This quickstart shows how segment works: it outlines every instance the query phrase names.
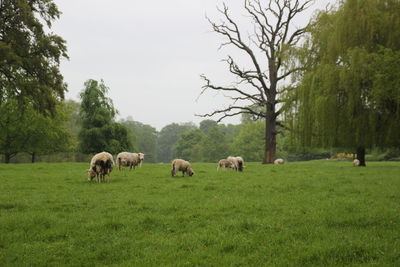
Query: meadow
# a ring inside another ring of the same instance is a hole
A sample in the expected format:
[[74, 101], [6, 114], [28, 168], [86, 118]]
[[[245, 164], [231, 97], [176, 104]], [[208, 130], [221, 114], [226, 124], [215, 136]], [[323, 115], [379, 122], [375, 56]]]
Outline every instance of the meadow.
[[108, 183], [99, 184], [86, 182], [87, 163], [0, 164], [0, 266], [51, 266], [55, 265], [84, 266], [315, 266], [400, 266], [400, 162], [367, 162], [367, 168], [352, 167], [351, 162], [322, 160], [318, 161], [288, 163], [283, 165], [263, 165], [259, 163], [247, 163], [244, 173], [229, 171], [216, 171], [216, 164], [194, 163], [193, 167], [196, 174], [192, 177], [170, 177], [170, 164], [145, 164], [140, 168], [130, 172], [114, 169]]

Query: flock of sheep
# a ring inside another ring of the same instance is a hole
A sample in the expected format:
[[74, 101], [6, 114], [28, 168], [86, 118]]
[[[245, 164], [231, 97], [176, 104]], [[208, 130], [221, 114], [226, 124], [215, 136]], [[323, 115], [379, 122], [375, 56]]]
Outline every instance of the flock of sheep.
[[[87, 170], [88, 174], [88, 181], [92, 181], [96, 177], [96, 182], [105, 182], [105, 177], [110, 174], [115, 164], [113, 157], [110, 153], [106, 152], [102, 152], [93, 156], [90, 163], [90, 168]], [[117, 156], [116, 161], [118, 165], [118, 169], [121, 170], [125, 167], [129, 167], [129, 169], [135, 169], [136, 166], [141, 166], [144, 159], [144, 154], [142, 153], [121, 152]], [[244, 161], [242, 157], [238, 156], [236, 157], [230, 156], [225, 159], [221, 159], [218, 163], [217, 170], [222, 169], [232, 169], [236, 171], [243, 171], [244, 167]], [[172, 162], [171, 176], [176, 176], [176, 173], [180, 171], [184, 177], [186, 175], [191, 176], [195, 174], [190, 163], [182, 159], [174, 159]], [[273, 164], [282, 164], [284, 163], [283, 159], [277, 159]]]

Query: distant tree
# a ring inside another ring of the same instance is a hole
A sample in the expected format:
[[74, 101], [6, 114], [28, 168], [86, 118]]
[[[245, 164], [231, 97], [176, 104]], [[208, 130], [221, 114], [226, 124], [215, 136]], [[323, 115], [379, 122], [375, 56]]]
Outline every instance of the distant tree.
[[71, 120], [70, 116], [66, 111], [65, 107], [62, 103], [56, 106], [56, 110], [53, 117], [47, 117], [40, 114], [33, 110], [29, 116], [30, 118], [23, 130], [27, 138], [23, 151], [29, 153], [31, 156], [31, 162], [34, 163], [38, 154], [42, 153], [57, 152], [64, 152], [73, 150], [73, 143], [72, 134], [67, 126], [67, 122]]
[[400, 22], [399, 18], [400, 2], [388, 0], [347, 0], [341, 2], [337, 10], [333, 10], [321, 12], [312, 23], [309, 37], [305, 45], [305, 51], [299, 62], [309, 67], [301, 77], [301, 82], [292, 101], [297, 104], [289, 110], [289, 116], [292, 120], [295, 136], [299, 142], [305, 146], [313, 147], [342, 148], [357, 152], [357, 158], [361, 161], [361, 166], [365, 166], [365, 150], [374, 147], [400, 147], [400, 71]]
[[154, 127], [135, 121], [130, 117], [126, 119], [121, 121], [123, 124], [131, 130], [133, 149], [136, 152], [140, 152], [145, 154], [145, 162], [157, 162], [157, 141], [158, 135], [157, 131]]
[[228, 151], [229, 147], [226, 138], [225, 134], [222, 132], [218, 126], [214, 126], [216, 127], [211, 128], [208, 135], [204, 138], [203, 137], [202, 147], [204, 152], [203, 153], [203, 157], [204, 161], [209, 162], [218, 162], [218, 160], [225, 158], [228, 156]]
[[[44, 114], [49, 112], [53, 114], [56, 110], [57, 101], [64, 98], [64, 93], [67, 87], [59, 70], [60, 58], [67, 58], [65, 40], [49, 31], [54, 21], [59, 17], [60, 12], [53, 0], [21, 0], [17, 1], [3, 0], [0, 5], [0, 102], [4, 102], [8, 99], [17, 99], [16, 103], [20, 108], [31, 103], [34, 109], [39, 111]], [[47, 25], [47, 30], [43, 24]]]
[[9, 163], [12, 158], [19, 152], [29, 152], [32, 156], [32, 162], [34, 162], [37, 153], [69, 151], [71, 142], [71, 135], [66, 126], [67, 117], [62, 105], [57, 105], [56, 110], [53, 117], [47, 117], [36, 111], [32, 105], [26, 104], [22, 110], [19, 107], [16, 100], [9, 98], [6, 102], [0, 103], [0, 129], [0, 153], [4, 155], [5, 163]]
[[175, 152], [173, 148], [177, 143], [181, 134], [186, 131], [193, 130], [197, 128], [193, 123], [187, 123], [181, 124], [173, 123], [168, 125], [161, 129], [158, 136], [157, 156], [157, 160], [161, 162], [169, 162], [176, 156]]
[[190, 130], [185, 132], [181, 134], [177, 143], [174, 149], [177, 157], [182, 158], [186, 160], [193, 161], [202, 161], [203, 157], [202, 156], [202, 150], [200, 150], [202, 141], [206, 136], [200, 129], [196, 129], [194, 130]]
[[[242, 52], [248, 57], [252, 67], [240, 67], [238, 61], [229, 55], [226, 61], [230, 72], [237, 78], [237, 82], [229, 86], [221, 86], [213, 84], [210, 79], [202, 75], [205, 82], [202, 93], [208, 90], [221, 91], [229, 95], [233, 103], [226, 108], [202, 115], [202, 117], [220, 116], [217, 122], [225, 118], [245, 113], [263, 119], [265, 124], [264, 149], [263, 163], [272, 163], [276, 156], [276, 137], [282, 124], [277, 120], [282, 111], [281, 106], [277, 105], [284, 99], [280, 96], [286, 91], [284, 80], [301, 69], [292, 65], [290, 53], [298, 43], [304, 31], [304, 28], [293, 28], [293, 19], [299, 15], [311, 4], [312, 0], [295, 0], [291, 1], [273, 0], [264, 1], [256, 0], [244, 0], [244, 8], [254, 30], [253, 34], [247, 33], [245, 29], [239, 25], [239, 20], [234, 19], [229, 12], [228, 6], [224, 5], [220, 11], [224, 19], [221, 23], [210, 22], [214, 31], [227, 39], [221, 46], [230, 45]], [[250, 37], [245, 39], [244, 35]]]
[[122, 124], [115, 122], [115, 116], [118, 111], [114, 108], [112, 100], [106, 96], [109, 89], [105, 85], [103, 81], [100, 82], [90, 79], [84, 83], [85, 88], [80, 94], [81, 99], [80, 114], [80, 119], [82, 126], [79, 137], [80, 150], [84, 153], [97, 153], [102, 151], [106, 151], [114, 154], [123, 151], [129, 151], [131, 147], [128, 128]]
[[199, 129], [205, 134], [208, 135], [209, 132], [211, 128], [212, 128], [216, 126], [217, 126], [217, 122], [216, 121], [207, 119], [208, 120], [205, 120], [201, 121], [199, 125]]
[[27, 138], [25, 134], [24, 127], [28, 123], [29, 117], [25, 116], [24, 112], [18, 108], [17, 101], [13, 99], [9, 99], [4, 102], [0, 102], [0, 143], [0, 151], [4, 156], [4, 162], [9, 163], [12, 158], [19, 152], [23, 151], [23, 148]]
[[259, 161], [263, 156], [263, 149], [262, 145], [264, 140], [264, 124], [261, 120], [256, 122], [249, 122], [241, 126], [239, 135], [233, 141], [231, 149], [235, 155], [241, 156], [247, 161]]

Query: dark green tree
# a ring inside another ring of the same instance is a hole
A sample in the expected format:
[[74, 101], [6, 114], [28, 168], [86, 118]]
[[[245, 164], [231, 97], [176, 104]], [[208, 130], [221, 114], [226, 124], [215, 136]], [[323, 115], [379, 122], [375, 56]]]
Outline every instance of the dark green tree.
[[158, 135], [157, 131], [154, 127], [135, 121], [130, 117], [129, 117], [121, 122], [129, 128], [131, 132], [133, 148], [136, 152], [140, 152], [145, 154], [145, 162], [157, 162], [157, 141]]
[[200, 129], [196, 129], [194, 130], [190, 130], [185, 132], [181, 134], [179, 139], [174, 149], [177, 157], [182, 158], [186, 160], [192, 161], [202, 161], [203, 159], [202, 155], [202, 151], [199, 151], [199, 147], [200, 148], [204, 138], [206, 137], [204, 133]]
[[157, 148], [157, 160], [161, 162], [170, 162], [176, 155], [174, 149], [173, 149], [177, 143], [181, 134], [189, 130], [193, 130], [197, 128], [193, 123], [185, 123], [181, 124], [173, 123], [162, 128], [158, 135]]
[[234, 155], [238, 156], [242, 156], [246, 161], [260, 161], [263, 156], [263, 148], [262, 144], [263, 144], [264, 129], [264, 125], [262, 121], [258, 121], [256, 122], [247, 122], [241, 126], [239, 135], [235, 138], [232, 144], [231, 149]]
[[114, 154], [123, 151], [129, 151], [131, 148], [131, 143], [129, 137], [129, 130], [127, 127], [120, 123], [115, 122], [115, 116], [118, 111], [114, 108], [112, 100], [106, 96], [109, 89], [102, 80], [100, 83], [95, 80], [89, 79], [84, 84], [85, 87], [80, 94], [81, 99], [80, 114], [80, 119], [82, 126], [79, 135], [79, 142], [80, 150], [84, 153], [97, 153], [102, 151], [106, 151]]
[[357, 158], [361, 161], [361, 166], [365, 166], [365, 149], [373, 147], [400, 147], [400, 71], [400, 20], [399, 16], [400, 2], [389, 0], [347, 0], [341, 2], [337, 10], [321, 12], [313, 22], [303, 55], [298, 60], [309, 68], [301, 77], [301, 83], [298, 87], [294, 99], [296, 105], [289, 110], [289, 118], [292, 118], [293, 133], [302, 145], [314, 147], [343, 148], [357, 152]]
[[65, 41], [60, 37], [54, 34], [50, 30], [53, 22], [59, 17], [60, 13], [55, 3], [51, 0], [2, 0], [0, 3], [0, 102], [4, 102], [10, 98], [19, 100], [15, 103], [20, 107], [25, 105], [32, 104], [35, 110], [39, 110], [43, 114], [56, 112], [56, 105], [59, 100], [64, 98], [64, 93], [66, 90], [66, 85], [59, 70], [60, 58], [67, 58]]
[[211, 128], [208, 135], [204, 138], [203, 139], [202, 145], [203, 151], [203, 157], [204, 161], [209, 162], [217, 162], [221, 159], [227, 158], [229, 155], [229, 148], [227, 140], [225, 135], [218, 126], [214, 126], [216, 127]]
[[216, 126], [217, 126], [217, 122], [213, 120], [205, 120], [201, 121], [199, 125], [199, 129], [206, 135], [208, 135], [210, 131], [210, 129]]
[[3, 116], [0, 116], [0, 153], [4, 155], [5, 163], [9, 163], [12, 158], [19, 152], [27, 152], [31, 154], [32, 158], [32, 162], [35, 162], [35, 158], [38, 153], [59, 152], [67, 151], [71, 149], [71, 134], [65, 124], [69, 119], [62, 104], [58, 104], [53, 117], [45, 116], [33, 108], [33, 105], [25, 105], [23, 109], [19, 107], [15, 99], [8, 99], [7, 101], [0, 104], [0, 112]]
[[31, 162], [34, 163], [38, 154], [54, 152], [65, 152], [73, 150], [73, 138], [72, 134], [66, 125], [71, 119], [62, 102], [56, 106], [56, 111], [52, 117], [42, 115], [34, 110], [31, 111], [30, 118], [23, 130], [27, 137], [23, 151], [29, 153], [31, 156]]

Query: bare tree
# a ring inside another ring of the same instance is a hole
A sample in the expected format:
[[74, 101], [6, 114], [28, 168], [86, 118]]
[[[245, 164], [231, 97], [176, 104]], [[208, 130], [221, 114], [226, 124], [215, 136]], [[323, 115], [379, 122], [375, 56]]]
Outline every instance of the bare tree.
[[216, 110], [208, 114], [198, 115], [202, 117], [220, 116], [218, 121], [230, 117], [245, 113], [265, 119], [265, 151], [263, 163], [273, 163], [276, 153], [276, 137], [278, 129], [282, 125], [277, 119], [282, 111], [282, 105], [277, 105], [283, 100], [279, 98], [283, 91], [283, 84], [283, 80], [301, 69], [289, 63], [288, 53], [299, 41], [306, 28], [294, 28], [293, 23], [293, 18], [309, 7], [314, 0], [270, 0], [266, 1], [258, 0], [244, 0], [244, 8], [249, 16], [254, 27], [254, 33], [243, 40], [243, 30], [239, 29], [239, 25], [232, 17], [226, 4], [217, 10], [223, 15], [223, 20], [217, 23], [208, 19], [214, 31], [228, 40], [220, 47], [231, 45], [243, 52], [251, 61], [251, 66], [246, 68], [240, 67], [232, 56], [228, 55], [226, 61], [230, 72], [239, 79], [230, 86], [215, 86], [205, 75], [201, 76], [205, 83], [201, 95], [207, 90], [220, 91], [230, 93], [233, 103], [224, 109]]

